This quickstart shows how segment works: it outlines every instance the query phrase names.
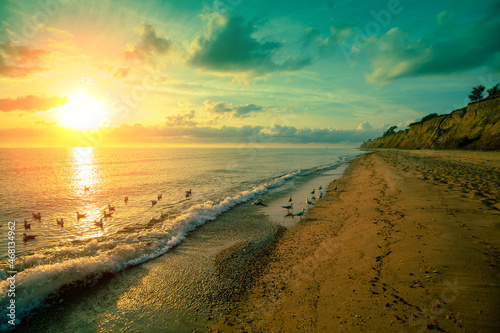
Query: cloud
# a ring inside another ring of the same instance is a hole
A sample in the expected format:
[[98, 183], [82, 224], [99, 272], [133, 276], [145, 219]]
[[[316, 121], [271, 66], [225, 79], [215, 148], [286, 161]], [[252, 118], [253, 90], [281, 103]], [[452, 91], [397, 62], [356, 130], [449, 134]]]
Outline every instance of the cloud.
[[48, 33], [55, 37], [55, 39], [47, 39], [47, 45], [52, 48], [56, 49], [65, 50], [75, 50], [76, 46], [74, 40], [74, 35], [68, 31], [55, 28], [47, 26], [41, 26], [39, 29]]
[[248, 117], [252, 114], [255, 114], [259, 112], [264, 112], [265, 108], [259, 105], [251, 104], [242, 105], [233, 107], [232, 105], [225, 102], [214, 102], [207, 99], [204, 103], [206, 112], [215, 114], [224, 117], [229, 116], [235, 118], [243, 118]]
[[173, 48], [173, 42], [167, 38], [158, 36], [158, 32], [156, 26], [147, 24], [143, 24], [136, 29], [137, 33], [141, 36], [141, 40], [137, 44], [129, 45], [124, 53], [125, 59], [131, 61], [138, 60], [155, 63], [155, 57], [167, 55]]
[[320, 54], [326, 54], [329, 52], [337, 50], [341, 44], [346, 42], [346, 41], [354, 32], [353, 26], [345, 24], [341, 24], [339, 25], [334, 25], [330, 26], [329, 31], [328, 37], [324, 37], [323, 35], [317, 28], [309, 27], [305, 29], [304, 36], [302, 41], [303, 45], [302, 44], [303, 50], [310, 46], [314, 47], [318, 50]]
[[207, 112], [219, 114], [229, 113], [233, 111], [232, 107], [231, 107], [224, 102], [214, 102], [209, 100], [205, 100], [203, 104], [205, 105], [205, 109]]
[[359, 130], [368, 130], [372, 129], [372, 126], [368, 123], [370, 122], [362, 122], [364, 123], [360, 123], [357, 128]]
[[194, 119], [196, 115], [196, 111], [191, 109], [188, 113], [169, 116], [166, 117], [167, 119], [166, 125], [169, 127], [190, 127], [195, 126], [198, 124]]
[[[349, 143], [354, 144], [378, 137], [383, 133], [383, 129], [357, 130], [343, 130], [327, 128], [318, 128], [314, 129], [306, 128], [299, 129], [292, 126], [286, 126], [274, 125], [270, 127], [256, 126], [243, 126], [239, 127], [225, 126], [220, 127], [200, 126], [193, 123], [189, 126], [184, 125], [191, 120], [191, 114], [187, 114], [181, 117], [168, 118], [168, 122], [160, 126], [145, 126], [141, 124], [129, 125], [125, 124], [118, 127], [106, 129], [106, 137], [112, 141], [138, 144], [151, 142], [168, 144], [183, 143], [230, 143], [234, 144], [249, 143], [307, 144], [321, 143], [328, 144]], [[65, 130], [57, 127], [51, 128], [46, 126], [41, 128], [28, 128], [0, 129], [0, 137], [49, 137]], [[171, 126], [175, 124], [179, 126]]]
[[299, 71], [310, 63], [310, 58], [286, 57], [279, 61], [275, 59], [279, 57], [278, 52], [283, 44], [269, 40], [258, 40], [253, 36], [257, 30], [252, 22], [246, 22], [239, 16], [224, 16], [214, 13], [208, 16], [207, 35], [197, 37], [191, 46], [191, 53], [187, 63], [192, 66], [214, 74], [250, 78], [264, 76], [273, 72]]
[[5, 98], [7, 99], [0, 99], [0, 111], [4, 112], [8, 112], [17, 110], [30, 112], [43, 111], [60, 106], [64, 105], [68, 99], [66, 96], [44, 97], [31, 95], [27, 95], [27, 96], [15, 98], [16, 99]]
[[253, 104], [245, 104], [247, 105], [238, 106], [233, 108], [234, 112], [237, 117], [244, 117], [248, 116], [248, 114], [252, 113], [261, 112], [265, 109], [261, 106]]
[[128, 76], [129, 72], [130, 72], [130, 68], [117, 68], [113, 71], [112, 76], [116, 79], [122, 79]]
[[379, 38], [372, 37], [366, 48], [368, 58], [371, 62], [372, 72], [365, 75], [368, 82], [385, 84], [400, 78], [433, 75], [446, 75], [471, 70], [482, 66], [495, 70], [500, 70], [496, 61], [500, 56], [500, 44], [497, 37], [500, 30], [500, 15], [489, 14], [480, 20], [469, 24], [462, 28], [453, 26], [449, 14], [445, 14], [448, 19], [444, 19], [444, 14], [440, 13], [437, 18], [438, 25], [433, 33], [418, 39], [412, 39], [409, 34], [396, 27], [390, 30], [384, 35]]
[[49, 121], [39, 120], [34, 122], [36, 123], [34, 124], [39, 124], [39, 125], [51, 127], [53, 126], [57, 126], [58, 124], [58, 122], [56, 121]]
[[37, 73], [45, 71], [45, 69], [40, 66], [41, 58], [49, 52], [42, 49], [32, 48], [16, 44], [12, 40], [8, 40], [0, 43], [0, 76], [15, 78], [25, 78], [30, 77]]

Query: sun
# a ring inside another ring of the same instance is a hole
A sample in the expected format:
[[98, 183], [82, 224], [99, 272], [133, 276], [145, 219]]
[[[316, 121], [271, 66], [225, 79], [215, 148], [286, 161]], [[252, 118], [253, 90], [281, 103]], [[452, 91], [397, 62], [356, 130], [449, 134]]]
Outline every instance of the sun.
[[78, 129], [97, 129], [102, 123], [107, 115], [107, 111], [104, 105], [99, 101], [86, 95], [80, 94], [75, 95], [69, 95], [68, 100], [65, 105], [59, 108], [59, 115], [60, 121], [63, 126]]

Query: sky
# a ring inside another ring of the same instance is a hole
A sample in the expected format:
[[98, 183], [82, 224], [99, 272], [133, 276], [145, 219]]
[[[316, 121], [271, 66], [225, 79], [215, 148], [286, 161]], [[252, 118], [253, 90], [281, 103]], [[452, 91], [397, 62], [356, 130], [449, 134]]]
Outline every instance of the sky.
[[390, 126], [395, 125], [400, 129], [430, 113], [444, 114], [465, 106], [472, 87], [482, 84], [488, 89], [500, 81], [500, 1], [372, 0], [368, 1], [328, 0], [293, 1], [233, 0], [200, 1], [196, 0], [97, 0], [1, 0], [0, 8], [0, 146], [237, 146], [242, 144], [260, 146], [355, 146], [366, 140], [378, 137]]

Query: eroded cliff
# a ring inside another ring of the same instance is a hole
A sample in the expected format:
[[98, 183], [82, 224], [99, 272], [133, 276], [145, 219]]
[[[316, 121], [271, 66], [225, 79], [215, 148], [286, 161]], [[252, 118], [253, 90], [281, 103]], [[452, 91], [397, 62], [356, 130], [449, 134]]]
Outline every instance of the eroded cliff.
[[471, 103], [465, 108], [456, 110], [448, 114], [442, 115], [423, 122], [412, 124], [409, 129], [364, 143], [362, 148], [391, 148], [414, 149], [500, 149], [500, 97], [488, 98], [477, 102]]

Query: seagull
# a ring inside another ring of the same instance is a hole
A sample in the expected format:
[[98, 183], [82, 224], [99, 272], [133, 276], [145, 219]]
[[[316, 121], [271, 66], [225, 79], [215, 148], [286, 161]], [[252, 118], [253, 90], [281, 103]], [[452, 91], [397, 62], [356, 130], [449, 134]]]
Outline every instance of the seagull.
[[64, 225], [64, 221], [63, 218], [59, 219], [56, 219], [57, 224], [62, 226], [61, 227], [65, 226]]
[[185, 192], [185, 197], [187, 198], [191, 196], [192, 194], [192, 189], [190, 189], [190, 190]]
[[322, 190], [322, 186], [319, 186], [319, 190]]
[[157, 201], [155, 200], [151, 200], [152, 205], [153, 207], [156, 203], [157, 205]]
[[292, 202], [292, 196], [290, 195], [288, 202]]
[[363, 162], [361, 162], [360, 165], [363, 165]]
[[36, 239], [34, 238], [38, 236], [36, 235], [28, 235], [25, 233], [23, 233], [23, 241], [26, 242], [32, 239]]
[[337, 190], [337, 184], [334, 189], [332, 190]]
[[157, 200], [163, 199], [162, 198], [162, 194], [160, 194], [157, 196]]
[[86, 191], [90, 191], [90, 187], [84, 186], [85, 193]]
[[77, 214], [77, 219], [80, 219], [86, 217], [86, 214], [80, 214], [78, 211]]
[[111, 211], [115, 211], [115, 207], [110, 205], [109, 203], [108, 206], [108, 210]]
[[284, 208], [288, 210], [292, 209], [293, 211], [293, 205], [291, 202], [290, 204], [286, 206], [282, 206], [282, 208]]
[[264, 199], [258, 199], [252, 203], [252, 206], [255, 205], [267, 206], [267, 204], [262, 200]]
[[297, 216], [302, 217], [305, 213], [305, 209], [302, 209], [302, 211], [294, 215]]
[[128, 203], [128, 197], [127, 195], [124, 199], [124, 202], [127, 203]]
[[323, 197], [323, 193], [321, 192], [319, 196], [319, 200], [320, 199]]
[[112, 217], [113, 212], [109, 212], [109, 213], [104, 210], [103, 212], [104, 214], [104, 218], [111, 217]]
[[27, 229], [31, 229], [31, 224], [29, 224], [25, 219], [24, 222], [24, 228]]
[[316, 194], [315, 193], [315, 189], [314, 189], [309, 193], [312, 195]]
[[306, 198], [306, 204], [311, 205], [313, 204], [308, 198], [307, 196]]
[[36, 214], [32, 213], [33, 218], [36, 219], [41, 220], [41, 213], [39, 212]]
[[335, 179], [332, 181], [335, 182], [337, 180]]
[[103, 219], [101, 218], [98, 222], [97, 219], [94, 221], [94, 223], [96, 226], [100, 226], [102, 229], [103, 225]]

